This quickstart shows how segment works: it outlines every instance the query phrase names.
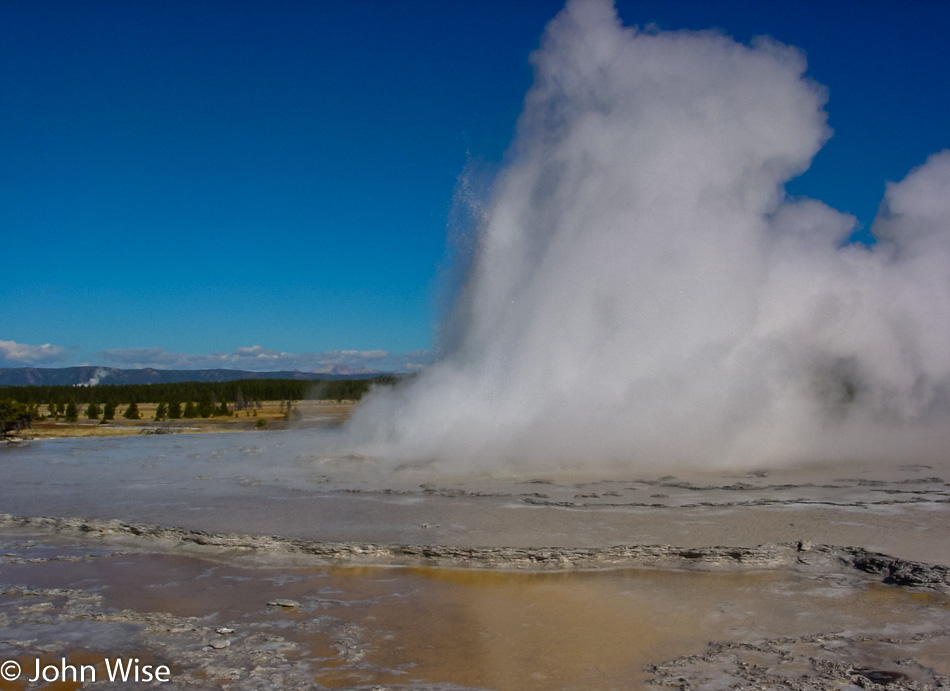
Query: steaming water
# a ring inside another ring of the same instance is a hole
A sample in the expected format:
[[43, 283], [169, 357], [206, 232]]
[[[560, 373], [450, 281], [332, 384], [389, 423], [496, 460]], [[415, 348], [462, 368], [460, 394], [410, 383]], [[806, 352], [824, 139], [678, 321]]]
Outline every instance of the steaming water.
[[350, 424], [351, 441], [366, 453], [407, 461], [433, 461], [470, 467], [617, 465], [639, 468], [671, 463], [720, 464], [889, 456], [928, 460], [950, 448], [945, 428], [950, 404], [950, 151], [939, 152], [887, 191], [872, 231], [881, 240], [871, 248], [846, 244], [856, 220], [813, 199], [788, 199], [782, 185], [805, 169], [828, 136], [824, 89], [806, 77], [804, 56], [795, 49], [764, 38], [747, 47], [714, 32], [658, 32], [622, 26], [609, 1], [572, 0], [547, 28], [533, 61], [535, 74], [506, 166], [480, 209], [472, 257], [454, 312], [444, 327], [442, 359], [405, 390], [374, 395]]

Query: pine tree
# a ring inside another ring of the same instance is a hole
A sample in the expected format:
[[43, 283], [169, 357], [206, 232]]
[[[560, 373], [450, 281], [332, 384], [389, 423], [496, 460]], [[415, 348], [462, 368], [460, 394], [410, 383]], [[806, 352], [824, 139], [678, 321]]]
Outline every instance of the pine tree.
[[115, 403], [111, 401], [108, 401], [104, 404], [103, 411], [102, 421], [114, 420], [115, 417], [116, 407]]
[[197, 406], [197, 413], [200, 417], [205, 418], [211, 417], [215, 411], [215, 406], [212, 398], [212, 394], [210, 390], [204, 389], [199, 395]]
[[167, 416], [167, 411], [165, 402], [160, 402], [157, 407], [155, 413], [154, 420], [164, 420]]
[[4, 437], [10, 432], [16, 433], [23, 429], [31, 427], [32, 414], [28, 406], [25, 404], [15, 402], [9, 399], [0, 400], [0, 437]]
[[65, 421], [70, 422], [76, 422], [78, 419], [78, 412], [77, 407], [75, 401], [71, 400], [67, 404], [64, 411]]
[[182, 416], [184, 418], [194, 418], [198, 417], [198, 410], [193, 401], [188, 401], [185, 406]]
[[91, 420], [97, 419], [101, 415], [101, 411], [98, 404], [94, 402], [92, 402], [87, 405], [86, 414], [87, 418]]
[[218, 407], [215, 411], [214, 416], [230, 416], [231, 412], [223, 399]]
[[181, 403], [177, 401], [173, 401], [168, 405], [167, 416], [168, 419], [180, 419], [182, 416], [182, 410]]
[[138, 410], [137, 404], [133, 400], [129, 405], [123, 415], [126, 419], [133, 420], [141, 419], [141, 416]]

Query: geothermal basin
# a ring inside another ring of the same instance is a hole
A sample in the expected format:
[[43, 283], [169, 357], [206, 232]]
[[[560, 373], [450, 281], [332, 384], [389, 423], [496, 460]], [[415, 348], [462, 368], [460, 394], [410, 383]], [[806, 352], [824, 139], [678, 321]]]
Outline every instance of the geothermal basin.
[[950, 463], [844, 463], [774, 468], [655, 471], [512, 472], [462, 475], [437, 473], [429, 465], [395, 466], [380, 459], [318, 452], [333, 447], [334, 430], [279, 433], [144, 436], [135, 438], [51, 440], [0, 447], [4, 477], [0, 497], [0, 659], [17, 661], [25, 676], [0, 680], [0, 689], [84, 687], [90, 683], [66, 678], [31, 686], [23, 680], [40, 664], [86, 665], [99, 672], [95, 687], [101, 687], [107, 658], [126, 656], [170, 668], [164, 689], [261, 688], [512, 689], [746, 688], [937, 688], [950, 682]]

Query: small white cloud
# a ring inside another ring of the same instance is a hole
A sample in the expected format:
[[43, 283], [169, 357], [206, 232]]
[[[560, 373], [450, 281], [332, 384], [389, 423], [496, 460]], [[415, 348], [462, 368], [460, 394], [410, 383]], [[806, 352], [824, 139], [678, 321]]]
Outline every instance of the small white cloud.
[[109, 364], [120, 367], [131, 368], [142, 368], [146, 367], [159, 368], [174, 368], [179, 364], [179, 360], [182, 356], [167, 351], [159, 347], [147, 348], [109, 349], [98, 354]]
[[388, 357], [391, 354], [385, 350], [338, 350], [334, 351], [328, 351], [318, 354], [324, 359], [336, 361], [360, 361], [380, 359]]
[[64, 348], [47, 343], [42, 345], [34, 345], [22, 344], [11, 341], [0, 340], [0, 363], [20, 364], [24, 365], [55, 362], [64, 361], [67, 356]]
[[248, 347], [239, 347], [229, 356], [222, 356], [225, 357], [240, 358], [244, 357], [261, 358], [275, 358], [286, 354], [264, 348], [258, 345]]
[[272, 350], [259, 345], [239, 347], [230, 353], [174, 353], [159, 347], [147, 348], [111, 349], [98, 353], [105, 362], [113, 366], [129, 368], [184, 369], [224, 368], [254, 371], [316, 371], [338, 366], [354, 369], [361, 367], [383, 371], [413, 371], [422, 366], [409, 364], [423, 362], [430, 358], [428, 351], [416, 351], [400, 355], [384, 350], [340, 350], [298, 354]]

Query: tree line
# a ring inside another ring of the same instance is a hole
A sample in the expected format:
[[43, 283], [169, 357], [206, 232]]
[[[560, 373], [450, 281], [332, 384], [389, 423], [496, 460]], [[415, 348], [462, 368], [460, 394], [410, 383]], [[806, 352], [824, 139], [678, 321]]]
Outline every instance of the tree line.
[[113, 420], [119, 414], [128, 419], [140, 419], [138, 403], [157, 403], [155, 419], [177, 419], [231, 415], [236, 411], [260, 408], [262, 401], [286, 401], [289, 412], [290, 401], [309, 400], [359, 400], [373, 386], [393, 386], [401, 379], [397, 376], [384, 375], [373, 379], [312, 381], [279, 379], [240, 380], [225, 382], [188, 382], [130, 385], [67, 386], [0, 386], [0, 416], [4, 433], [28, 427], [31, 421], [41, 417], [38, 405], [46, 405], [50, 415], [74, 422], [82, 414], [89, 419]]
[[120, 402], [156, 403], [178, 401], [197, 401], [205, 394], [210, 394], [213, 399], [230, 403], [284, 400], [358, 400], [374, 385], [394, 385], [401, 377], [384, 375], [373, 379], [331, 380], [247, 379], [224, 382], [189, 382], [125, 385], [71, 386], [60, 385], [46, 386], [0, 386], [0, 399], [9, 399], [23, 403], [43, 404], [74, 401], [78, 404]]

